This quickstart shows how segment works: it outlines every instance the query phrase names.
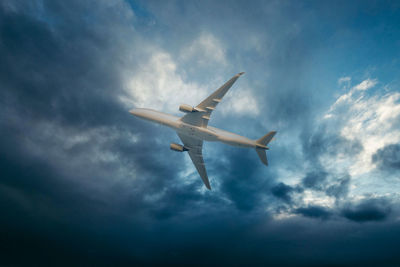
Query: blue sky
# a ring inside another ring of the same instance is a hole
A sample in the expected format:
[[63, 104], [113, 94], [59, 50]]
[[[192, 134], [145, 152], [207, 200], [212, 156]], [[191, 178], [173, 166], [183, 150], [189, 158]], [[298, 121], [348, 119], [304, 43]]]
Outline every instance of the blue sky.
[[[400, 181], [400, 4], [394, 1], [162, 1], [2, 1], [0, 5], [0, 45], [1, 153], [0, 204], [4, 215], [0, 220], [0, 263], [6, 265], [111, 265], [189, 264], [314, 265], [394, 265], [399, 263], [400, 212], [398, 208]], [[268, 152], [270, 167], [262, 165], [254, 151], [232, 147], [217, 143], [205, 143], [203, 153], [213, 191], [206, 190], [188, 156], [169, 150], [169, 143], [180, 141], [173, 131], [132, 117], [127, 111], [134, 107], [146, 107], [177, 115], [179, 104], [195, 105], [234, 75], [242, 71], [247, 72], [235, 84], [213, 114], [210, 125], [256, 139], [272, 130], [279, 131]]]

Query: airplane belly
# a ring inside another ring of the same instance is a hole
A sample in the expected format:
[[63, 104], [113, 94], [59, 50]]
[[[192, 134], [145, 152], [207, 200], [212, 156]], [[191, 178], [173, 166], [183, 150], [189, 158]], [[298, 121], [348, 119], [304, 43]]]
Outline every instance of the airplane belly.
[[182, 123], [177, 130], [177, 132], [186, 135], [200, 140], [209, 141], [217, 141], [218, 139], [215, 133], [211, 131], [206, 128], [199, 127]]
[[196, 133], [202, 140], [209, 141], [217, 141], [218, 139], [214, 134], [207, 132], [198, 132]]
[[255, 147], [255, 144], [254, 146], [253, 142], [245, 140], [225, 138], [219, 138], [218, 142], [219, 141], [226, 144], [233, 146], [240, 147]]

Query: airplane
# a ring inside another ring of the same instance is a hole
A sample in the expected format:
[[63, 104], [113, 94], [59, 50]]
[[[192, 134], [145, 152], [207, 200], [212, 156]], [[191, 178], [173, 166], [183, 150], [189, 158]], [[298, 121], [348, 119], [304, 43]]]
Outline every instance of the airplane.
[[180, 111], [186, 113], [183, 117], [178, 117], [168, 114], [150, 109], [142, 108], [136, 108], [128, 111], [133, 115], [142, 119], [148, 120], [174, 129], [184, 145], [173, 143], [170, 144], [170, 149], [179, 152], [188, 152], [189, 155], [207, 189], [211, 190], [211, 188], [202, 154], [203, 141], [217, 141], [234, 146], [251, 148], [255, 149], [262, 163], [268, 166], [268, 162], [266, 154], [266, 150], [270, 150], [267, 146], [277, 131], [272, 131], [258, 139], [254, 140], [226, 131], [208, 125], [212, 112], [221, 101], [224, 96], [236, 81], [245, 72], [240, 72], [234, 76], [208, 97], [195, 107], [185, 104], [179, 106]]

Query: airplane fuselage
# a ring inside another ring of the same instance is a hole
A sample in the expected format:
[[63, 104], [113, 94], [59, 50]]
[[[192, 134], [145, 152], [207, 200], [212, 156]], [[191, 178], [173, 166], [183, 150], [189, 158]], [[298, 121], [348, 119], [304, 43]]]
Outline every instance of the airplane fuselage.
[[233, 146], [255, 148], [260, 145], [255, 142], [256, 141], [239, 135], [210, 126], [207, 126], [207, 128], [191, 125], [184, 122], [178, 117], [165, 113], [157, 111], [150, 109], [141, 108], [137, 108], [130, 111], [131, 114], [143, 119], [167, 126], [173, 129], [178, 133], [195, 138], [201, 140], [214, 142], [217, 141]]

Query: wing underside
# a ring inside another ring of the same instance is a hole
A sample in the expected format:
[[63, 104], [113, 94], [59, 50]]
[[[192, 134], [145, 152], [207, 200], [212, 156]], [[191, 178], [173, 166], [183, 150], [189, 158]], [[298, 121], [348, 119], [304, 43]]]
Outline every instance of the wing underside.
[[228, 81], [208, 97], [204, 100], [198, 105], [196, 107], [197, 112], [189, 113], [183, 116], [181, 119], [184, 122], [196, 126], [207, 127], [211, 114], [218, 104], [222, 99], [227, 92], [232, 86], [235, 82], [244, 72], [241, 72], [234, 76]]
[[202, 149], [203, 141], [192, 137], [181, 134], [178, 134], [179, 138], [180, 138], [184, 145], [188, 150], [188, 153], [199, 174], [205, 185], [208, 189], [211, 189], [209, 181], [204, 162], [202, 154]]

